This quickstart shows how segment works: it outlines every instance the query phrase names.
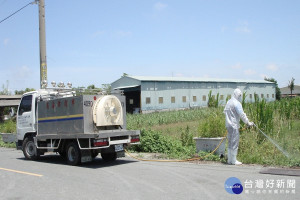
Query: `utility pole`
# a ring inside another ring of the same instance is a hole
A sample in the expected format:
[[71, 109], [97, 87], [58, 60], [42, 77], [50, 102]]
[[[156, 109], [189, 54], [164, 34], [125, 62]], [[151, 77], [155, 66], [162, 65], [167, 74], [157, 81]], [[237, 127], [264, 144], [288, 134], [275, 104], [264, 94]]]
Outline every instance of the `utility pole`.
[[39, 32], [40, 50], [40, 88], [42, 88], [46, 87], [47, 81], [47, 69], [46, 50], [46, 43], [45, 24], [45, 4], [44, 0], [35, 0], [38, 1], [39, 9]]

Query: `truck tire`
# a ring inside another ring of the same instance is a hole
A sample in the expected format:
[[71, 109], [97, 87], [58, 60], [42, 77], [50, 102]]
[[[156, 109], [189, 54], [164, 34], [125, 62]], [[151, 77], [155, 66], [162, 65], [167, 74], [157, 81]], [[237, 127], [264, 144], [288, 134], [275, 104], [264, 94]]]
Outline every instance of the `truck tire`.
[[77, 142], [71, 142], [67, 145], [66, 150], [66, 156], [68, 164], [73, 165], [79, 165], [81, 162], [81, 153], [79, 148]]
[[38, 150], [35, 145], [34, 142], [33, 137], [29, 136], [30, 137], [26, 137], [23, 142], [22, 149], [23, 153], [25, 157], [25, 159], [30, 160], [37, 160], [40, 156]]
[[66, 158], [66, 151], [60, 151], [58, 152], [60, 156], [64, 159]]
[[117, 159], [117, 155], [114, 151], [113, 153], [101, 153], [101, 156], [104, 161], [115, 161]]

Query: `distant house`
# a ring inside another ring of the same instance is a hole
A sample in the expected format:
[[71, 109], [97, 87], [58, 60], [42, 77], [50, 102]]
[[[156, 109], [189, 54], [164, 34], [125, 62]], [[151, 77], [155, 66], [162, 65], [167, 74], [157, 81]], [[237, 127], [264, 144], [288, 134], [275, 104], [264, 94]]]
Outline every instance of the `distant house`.
[[260, 99], [263, 98], [269, 101], [275, 101], [275, 83], [264, 81], [221, 79], [194, 78], [172, 77], [156, 77], [134, 76], [124, 76], [111, 84], [113, 90], [123, 90], [126, 97], [126, 106], [127, 112], [140, 112], [144, 113], [156, 111], [170, 110], [183, 109], [197, 107], [203, 107], [207, 106], [209, 92], [212, 91], [212, 96], [217, 97], [215, 96], [219, 93], [220, 104], [225, 105], [226, 99], [231, 98], [234, 88], [239, 88], [247, 94], [246, 101], [249, 102], [254, 102], [254, 95], [257, 95]]
[[2, 112], [4, 112], [4, 108], [7, 107], [13, 107], [17, 108], [17, 107], [19, 104], [21, 100], [22, 95], [0, 95], [0, 121], [1, 123], [2, 119], [5, 119], [5, 117], [3, 118], [4, 113]]
[[[286, 97], [291, 96], [291, 92], [289, 87], [288, 86], [286, 87], [280, 88], [281, 93], [281, 97]], [[295, 84], [294, 89], [292, 92], [292, 96], [300, 96], [300, 85], [296, 85]]]
[[21, 100], [22, 95], [0, 95], [0, 107], [5, 107], [18, 106]]

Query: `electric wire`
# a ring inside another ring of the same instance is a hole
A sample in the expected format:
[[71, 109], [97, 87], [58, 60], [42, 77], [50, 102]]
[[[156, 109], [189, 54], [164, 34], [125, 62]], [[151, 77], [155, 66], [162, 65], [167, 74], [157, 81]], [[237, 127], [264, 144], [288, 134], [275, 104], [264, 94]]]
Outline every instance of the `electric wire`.
[[31, 2], [27, 4], [18, 10], [13, 13], [7, 17], [0, 21], [0, 24], [11, 17], [25, 8], [31, 4], [36, 3], [36, 1], [32, 1], [34, 2]]

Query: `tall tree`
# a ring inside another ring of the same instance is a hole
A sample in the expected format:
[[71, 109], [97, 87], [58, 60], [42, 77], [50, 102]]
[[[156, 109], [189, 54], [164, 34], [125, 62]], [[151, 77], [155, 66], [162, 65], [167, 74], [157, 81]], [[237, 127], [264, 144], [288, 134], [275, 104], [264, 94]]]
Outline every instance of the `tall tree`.
[[281, 96], [281, 92], [279, 86], [278, 88], [278, 84], [277, 81], [273, 78], [269, 78], [265, 77], [264, 80], [267, 81], [275, 83], [276, 91], [276, 100], [280, 100]]
[[129, 76], [127, 73], [123, 73], [122, 77], [126, 77]]
[[111, 85], [109, 84], [102, 84], [102, 91], [106, 92], [104, 93], [107, 94], [111, 94]]
[[289, 82], [288, 87], [289, 87], [291, 92], [291, 96], [289, 97], [292, 97], [292, 94], [294, 93], [292, 93], [294, 89], [294, 82], [295, 80], [292, 76], [292, 78]]
[[33, 88], [27, 88], [24, 90], [15, 90], [15, 95], [23, 95], [23, 94], [31, 91], [35, 91], [35, 89]]
[[2, 87], [2, 91], [0, 91], [0, 95], [11, 95], [11, 93], [8, 88], [9, 86], [9, 82], [7, 79], [6, 83], [6, 87], [3, 83]]

